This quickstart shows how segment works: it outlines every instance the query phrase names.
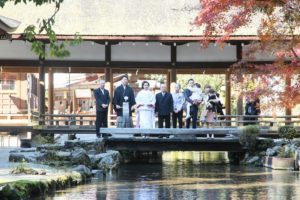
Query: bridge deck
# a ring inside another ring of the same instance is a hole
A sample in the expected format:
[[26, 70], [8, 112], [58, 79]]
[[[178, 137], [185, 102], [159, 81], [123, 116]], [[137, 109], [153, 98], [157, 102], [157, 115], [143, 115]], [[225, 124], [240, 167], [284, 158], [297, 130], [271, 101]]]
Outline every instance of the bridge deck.
[[110, 138], [104, 139], [107, 149], [112, 149], [122, 151], [222, 151], [241, 152], [245, 151], [239, 142], [238, 138], [196, 138], [198, 139], [192, 138], [115, 138]]
[[[222, 137], [228, 135], [237, 135], [243, 127], [217, 127], [215, 128], [206, 128], [188, 129], [184, 128], [180, 129], [172, 129], [174, 128], [166, 129], [161, 129], [157, 128], [153, 129], [126, 128], [101, 128], [100, 132], [110, 135], [113, 137], [122, 137], [122, 138], [145, 135], [154, 137], [160, 135], [181, 135], [186, 137], [195, 135], [196, 137], [206, 136], [206, 134], [213, 134], [217, 137]], [[8, 132], [14, 134], [27, 132], [44, 133], [51, 133], [68, 134], [72, 133], [81, 134], [95, 134], [95, 126], [91, 125], [50, 125], [28, 126], [8, 126], [0, 126], [0, 132]], [[261, 131], [258, 137], [271, 138], [278, 138], [277, 128], [275, 127], [261, 126]], [[300, 127], [296, 127], [298, 133], [298, 137], [300, 137]]]

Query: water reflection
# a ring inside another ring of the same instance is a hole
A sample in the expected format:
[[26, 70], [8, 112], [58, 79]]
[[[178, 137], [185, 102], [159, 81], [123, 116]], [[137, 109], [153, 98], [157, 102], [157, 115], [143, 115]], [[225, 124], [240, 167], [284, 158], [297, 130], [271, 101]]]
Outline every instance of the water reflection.
[[166, 162], [172, 162], [177, 161], [186, 162], [199, 163], [199, 162], [208, 164], [209, 163], [219, 164], [222, 163], [228, 163], [229, 161], [227, 152], [190, 152], [178, 151], [174, 151], [172, 152], [164, 152], [163, 155], [163, 161]]
[[107, 175], [99, 179], [95, 179], [89, 184], [66, 190], [57, 192], [54, 197], [48, 198], [57, 200], [70, 199], [83, 199], [87, 200], [92, 199], [105, 200], [129, 199], [144, 200], [167, 199], [178, 199], [182, 200], [199, 199], [291, 199], [300, 199], [299, 173], [290, 171], [274, 171], [264, 168], [260, 168], [240, 166], [232, 166], [225, 164], [203, 164], [199, 163], [201, 156], [194, 153], [188, 156], [192, 158], [199, 158], [198, 162], [186, 160], [181, 160], [178, 155], [174, 156], [173, 152], [173, 158], [177, 161], [172, 161], [171, 157], [170, 159], [162, 164], [147, 164], [123, 165], [116, 173]]

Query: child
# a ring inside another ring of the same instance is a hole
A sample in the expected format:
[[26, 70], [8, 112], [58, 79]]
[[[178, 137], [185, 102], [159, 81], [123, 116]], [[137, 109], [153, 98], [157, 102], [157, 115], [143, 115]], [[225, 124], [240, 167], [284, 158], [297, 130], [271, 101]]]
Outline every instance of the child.
[[210, 123], [211, 124], [215, 121], [216, 117], [217, 105], [218, 101], [219, 101], [215, 92], [213, 89], [210, 89], [208, 95], [208, 100], [206, 106], [207, 118], [206, 120], [208, 128]]
[[[193, 94], [189, 97], [193, 102], [196, 101], [202, 101], [202, 97], [201, 93], [202, 93], [200, 84], [198, 84], [196, 83], [194, 87], [188, 87], [188, 88], [192, 93]], [[188, 102], [186, 102], [186, 119], [189, 119], [191, 117], [190, 114], [190, 107], [192, 104]]]

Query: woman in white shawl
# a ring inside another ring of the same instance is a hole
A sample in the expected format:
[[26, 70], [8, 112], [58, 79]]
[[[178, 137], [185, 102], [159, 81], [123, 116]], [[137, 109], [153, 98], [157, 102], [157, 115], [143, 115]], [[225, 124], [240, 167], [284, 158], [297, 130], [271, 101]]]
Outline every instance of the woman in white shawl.
[[142, 85], [142, 90], [137, 94], [136, 99], [136, 109], [137, 107], [136, 114], [137, 119], [136, 126], [138, 128], [155, 128], [155, 97], [152, 91], [149, 90], [149, 82], [143, 80]]

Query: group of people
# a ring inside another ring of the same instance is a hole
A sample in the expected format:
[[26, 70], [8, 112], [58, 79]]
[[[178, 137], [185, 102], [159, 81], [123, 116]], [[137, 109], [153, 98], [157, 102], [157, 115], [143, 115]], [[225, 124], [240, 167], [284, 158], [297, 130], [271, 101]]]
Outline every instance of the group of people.
[[158, 120], [158, 128], [171, 128], [171, 116], [173, 128], [183, 128], [183, 111], [186, 110], [186, 128], [190, 128], [191, 123], [192, 121], [192, 128], [196, 128], [197, 126], [199, 107], [204, 107], [200, 117], [201, 122], [206, 123], [209, 127], [216, 119], [216, 113], [223, 115], [221, 101], [220, 103], [219, 95], [212, 89], [210, 85], [205, 85], [203, 93], [200, 84], [195, 83], [193, 79], [188, 80], [188, 86], [182, 94], [180, 84], [175, 84], [175, 93], [169, 93], [165, 84], [160, 84], [160, 92], [155, 95], [150, 89], [150, 85], [148, 81], [142, 81], [142, 90], [137, 93], [136, 98], [132, 89], [128, 84], [128, 78], [125, 74], [121, 79], [122, 84], [115, 89], [112, 101], [111, 100], [108, 90], [105, 89], [105, 81], [100, 80], [100, 87], [94, 91], [94, 96], [96, 100], [96, 132], [98, 137], [101, 136], [99, 132], [100, 127], [107, 127], [108, 106], [111, 102], [117, 115], [117, 127], [122, 128], [133, 127], [132, 116], [132, 112], [135, 111], [136, 115], [136, 127], [141, 128], [155, 128], [155, 119], [157, 114]]

